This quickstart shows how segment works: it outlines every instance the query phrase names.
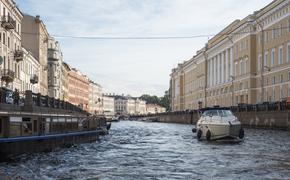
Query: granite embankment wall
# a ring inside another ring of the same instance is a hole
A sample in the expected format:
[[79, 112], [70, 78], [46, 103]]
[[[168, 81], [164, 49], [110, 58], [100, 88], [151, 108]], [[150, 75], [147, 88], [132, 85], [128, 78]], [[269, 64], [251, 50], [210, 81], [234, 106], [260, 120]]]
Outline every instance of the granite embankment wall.
[[[290, 130], [290, 113], [289, 109], [284, 111], [246, 111], [240, 112], [238, 111], [233, 113], [239, 118], [243, 126], [247, 127], [258, 128], [262, 128], [279, 129]], [[160, 122], [171, 123], [193, 124], [195, 124], [199, 118], [197, 113], [198, 112], [195, 111], [191, 112], [181, 112], [164, 114], [160, 114], [154, 117], [155, 118]]]

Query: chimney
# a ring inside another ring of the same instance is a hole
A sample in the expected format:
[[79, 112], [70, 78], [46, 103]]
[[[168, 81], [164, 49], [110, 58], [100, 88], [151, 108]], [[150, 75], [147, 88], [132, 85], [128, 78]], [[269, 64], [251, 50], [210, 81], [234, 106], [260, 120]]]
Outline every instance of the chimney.
[[40, 17], [39, 15], [36, 15], [35, 20], [36, 23], [40, 23], [41, 22]]

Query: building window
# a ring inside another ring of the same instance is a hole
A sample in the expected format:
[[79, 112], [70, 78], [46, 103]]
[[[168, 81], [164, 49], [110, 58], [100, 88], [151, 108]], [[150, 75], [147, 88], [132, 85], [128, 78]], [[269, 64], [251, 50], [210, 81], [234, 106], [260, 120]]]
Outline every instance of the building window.
[[280, 77], [280, 83], [283, 83], [283, 74], [281, 74]]
[[[273, 67], [275, 63], [275, 49], [272, 49], [271, 56], [271, 66]], [[266, 65], [265, 64], [265, 66], [266, 66]]]
[[290, 84], [288, 84], [288, 97], [290, 97]]
[[267, 66], [268, 58], [268, 52], [266, 52], [264, 56], [264, 66]]
[[290, 32], [290, 20], [288, 20], [288, 32]]
[[240, 61], [240, 75], [244, 74], [243, 73], [243, 63], [244, 65], [243, 61], [244, 60]]
[[274, 85], [276, 80], [275, 75], [272, 79], [272, 84]]
[[4, 32], [3, 34], [3, 43], [5, 46], [6, 42], [6, 36]]
[[261, 68], [261, 58], [262, 58], [260, 54], [258, 57], [258, 61], [257, 68], [259, 72]]
[[272, 101], [275, 101], [275, 88], [273, 88], [272, 91]]
[[282, 32], [283, 26], [284, 25], [280, 24], [279, 31], [279, 36], [282, 36]]
[[19, 23], [17, 28], [18, 34], [20, 34], [20, 25]]
[[281, 86], [280, 89], [280, 99], [284, 98], [283, 90]]
[[279, 65], [283, 63], [283, 47], [280, 47], [279, 49], [279, 53], [278, 55], [279, 57], [278, 56], [279, 61]]
[[10, 48], [10, 37], [8, 37], [8, 48]]
[[268, 31], [267, 33], [266, 31], [265, 36], [264, 42], [268, 42], [269, 38]]
[[244, 68], [244, 72], [247, 73], [248, 73], [248, 59], [246, 59]]
[[288, 81], [290, 81], [290, 71], [288, 74]]

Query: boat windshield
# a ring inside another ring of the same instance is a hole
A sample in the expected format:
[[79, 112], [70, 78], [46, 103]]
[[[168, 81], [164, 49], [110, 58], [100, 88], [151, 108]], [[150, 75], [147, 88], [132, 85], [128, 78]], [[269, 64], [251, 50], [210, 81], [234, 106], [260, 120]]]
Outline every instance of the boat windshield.
[[219, 110], [219, 112], [220, 116], [225, 117], [233, 116], [232, 112], [229, 110]]
[[208, 110], [204, 112], [203, 115], [204, 116], [218, 116], [218, 111], [216, 110]]
[[226, 117], [233, 116], [232, 112], [229, 110], [208, 110], [204, 112], [203, 115], [204, 116], [217, 116]]

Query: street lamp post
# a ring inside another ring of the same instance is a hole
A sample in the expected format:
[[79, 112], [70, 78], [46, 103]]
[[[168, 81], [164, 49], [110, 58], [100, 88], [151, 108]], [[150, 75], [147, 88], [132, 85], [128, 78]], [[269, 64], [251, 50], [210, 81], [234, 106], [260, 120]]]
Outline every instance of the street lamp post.
[[233, 107], [234, 105], [234, 83], [235, 77], [234, 76], [230, 76], [232, 85], [231, 84], [232, 88], [232, 96], [231, 100], [232, 102], [231, 103]]

